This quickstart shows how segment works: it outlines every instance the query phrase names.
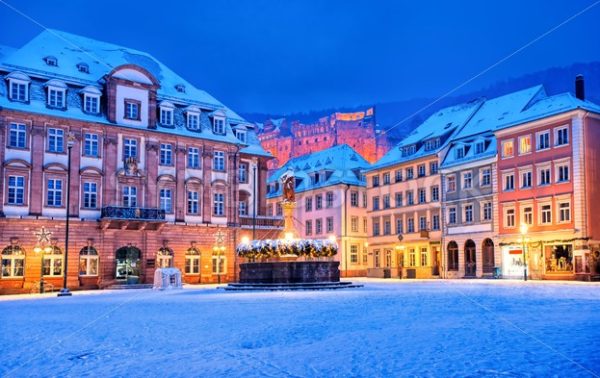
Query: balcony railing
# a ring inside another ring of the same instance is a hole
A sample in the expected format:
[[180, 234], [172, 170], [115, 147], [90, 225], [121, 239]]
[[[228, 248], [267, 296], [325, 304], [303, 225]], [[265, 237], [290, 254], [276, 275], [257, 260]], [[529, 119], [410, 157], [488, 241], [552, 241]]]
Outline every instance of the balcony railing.
[[[284, 221], [282, 217], [256, 216], [256, 226], [260, 228], [284, 228]], [[253, 216], [240, 216], [239, 220], [242, 227], [253, 227]]]
[[154, 208], [121, 207], [111, 206], [102, 208], [101, 218], [105, 218], [119, 220], [127, 220], [150, 221], [165, 221], [165, 211], [160, 209]]

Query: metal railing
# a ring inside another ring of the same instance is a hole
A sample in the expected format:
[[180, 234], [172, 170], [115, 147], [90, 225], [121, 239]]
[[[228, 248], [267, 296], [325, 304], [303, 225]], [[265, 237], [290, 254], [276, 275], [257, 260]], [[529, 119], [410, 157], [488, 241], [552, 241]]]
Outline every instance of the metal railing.
[[119, 219], [130, 220], [137, 220], [160, 221], [165, 220], [165, 210], [154, 208], [123, 207], [111, 206], [103, 207], [101, 213], [101, 218]]

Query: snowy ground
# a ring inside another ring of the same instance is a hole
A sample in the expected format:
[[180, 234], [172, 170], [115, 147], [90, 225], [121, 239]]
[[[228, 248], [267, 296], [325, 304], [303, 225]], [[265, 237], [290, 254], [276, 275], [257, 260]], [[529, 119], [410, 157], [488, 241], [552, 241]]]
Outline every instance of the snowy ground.
[[130, 376], [220, 376], [269, 377], [398, 376], [474, 377], [484, 376], [587, 377], [600, 375], [600, 286], [590, 284], [490, 281], [388, 281], [365, 281], [365, 288], [339, 291], [254, 293], [229, 293], [210, 287], [197, 287], [176, 291], [157, 292], [149, 290], [77, 293], [71, 298], [4, 297], [0, 299], [0, 349], [2, 357], [0, 376]]

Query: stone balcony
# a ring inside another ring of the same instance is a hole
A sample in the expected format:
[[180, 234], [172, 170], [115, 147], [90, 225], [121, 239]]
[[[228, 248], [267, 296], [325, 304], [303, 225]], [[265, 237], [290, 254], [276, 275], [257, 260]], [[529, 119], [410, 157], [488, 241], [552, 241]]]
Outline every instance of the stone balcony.
[[140, 230], [159, 230], [166, 222], [165, 211], [157, 208], [120, 207], [116, 206], [108, 206], [102, 208], [100, 220], [101, 226], [104, 229]]

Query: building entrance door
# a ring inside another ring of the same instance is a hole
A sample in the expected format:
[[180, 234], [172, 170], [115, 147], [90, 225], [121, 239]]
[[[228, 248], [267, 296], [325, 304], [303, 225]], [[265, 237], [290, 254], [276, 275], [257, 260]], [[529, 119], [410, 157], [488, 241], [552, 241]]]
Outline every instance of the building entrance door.
[[433, 247], [432, 250], [432, 265], [433, 263], [432, 271], [432, 275], [434, 276], [438, 276], [440, 275], [440, 271], [439, 266], [440, 266], [439, 255], [439, 251], [437, 247]]
[[494, 245], [492, 239], [484, 239], [482, 247], [482, 265], [483, 273], [493, 273], [494, 268], [495, 264], [494, 255]]
[[470, 239], [465, 242], [464, 252], [465, 262], [464, 260], [465, 268], [465, 277], [475, 277], [476, 273], [476, 244]]
[[135, 284], [139, 283], [139, 279], [141, 268], [141, 251], [137, 248], [132, 246], [120, 247], [116, 252], [116, 264], [115, 279], [128, 284]]

